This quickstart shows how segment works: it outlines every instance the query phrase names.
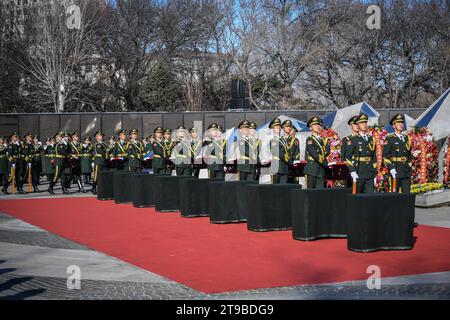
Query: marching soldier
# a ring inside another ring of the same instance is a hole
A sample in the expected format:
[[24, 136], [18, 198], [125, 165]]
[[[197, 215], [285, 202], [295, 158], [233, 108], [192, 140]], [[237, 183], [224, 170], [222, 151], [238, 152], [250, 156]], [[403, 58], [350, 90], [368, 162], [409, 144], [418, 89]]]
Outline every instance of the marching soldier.
[[309, 120], [307, 124], [312, 133], [306, 140], [306, 148], [305, 159], [307, 162], [304, 169], [306, 184], [308, 189], [320, 189], [325, 187], [325, 171], [328, 165], [327, 158], [330, 152], [330, 146], [327, 139], [322, 139], [321, 134], [323, 127], [322, 121], [319, 117], [315, 116]]
[[191, 169], [191, 146], [189, 140], [185, 139], [185, 134], [186, 130], [184, 126], [179, 126], [176, 130], [177, 140], [174, 147], [172, 151], [171, 158], [174, 162], [177, 176], [192, 176]]
[[95, 134], [96, 142], [94, 146], [93, 172], [93, 186], [91, 192], [95, 195], [97, 192], [97, 180], [99, 172], [108, 170], [107, 153], [107, 145], [103, 142], [104, 135], [99, 129]]
[[256, 181], [256, 167], [258, 155], [258, 147], [255, 139], [251, 139], [249, 136], [250, 122], [245, 120], [238, 124], [238, 127], [240, 135], [238, 142], [239, 157], [237, 164], [237, 170], [239, 174], [239, 180], [244, 181]]
[[376, 144], [375, 139], [367, 134], [368, 124], [367, 126], [368, 119], [367, 115], [361, 113], [355, 121], [358, 126], [359, 134], [347, 142], [348, 148], [346, 155], [346, 162], [349, 168], [353, 182], [356, 182], [357, 193], [371, 193], [375, 192], [374, 179], [376, 175], [376, 168], [377, 164], [376, 155]]
[[[353, 137], [358, 136], [358, 132], [359, 132], [358, 126], [355, 122], [359, 115], [355, 115], [349, 119], [348, 124], [350, 126], [351, 130], [352, 133], [350, 135], [343, 138], [342, 141], [340, 153], [340, 157], [341, 161], [345, 162], [345, 160], [347, 157], [348, 150], [352, 145], [351, 141]], [[347, 180], [348, 187], [350, 187], [352, 182], [350, 176]]]
[[412, 158], [411, 149], [411, 142], [408, 135], [403, 134], [404, 124], [404, 118], [403, 114], [397, 114], [390, 120], [390, 124], [394, 127], [395, 132], [387, 136], [386, 140], [383, 147], [383, 161], [390, 171], [392, 178], [396, 183], [394, 192], [400, 192], [408, 194], [410, 193], [411, 180], [410, 182], [412, 172], [411, 165]]
[[255, 168], [254, 175], [254, 179], [255, 181], [259, 181], [259, 170], [258, 166], [259, 162], [259, 156], [261, 148], [261, 140], [257, 138], [257, 133], [256, 128], [257, 130], [257, 124], [254, 122], [250, 122], [249, 129], [249, 137], [255, 146], [257, 157], [256, 156], [257, 162]]
[[155, 140], [152, 145], [153, 155], [152, 165], [152, 169], [154, 174], [166, 174], [166, 173], [165, 150], [163, 138], [163, 130], [161, 127], [157, 127], [154, 131], [155, 136]]
[[69, 155], [71, 171], [71, 175], [69, 181], [75, 180], [78, 186], [79, 192], [86, 193], [83, 186], [81, 179], [81, 162], [82, 154], [81, 145], [79, 141], [79, 136], [76, 131], [71, 134], [71, 140], [68, 145], [69, 145]]
[[44, 152], [44, 155], [42, 161], [42, 173], [47, 177], [47, 181], [49, 181], [49, 182], [53, 180], [54, 173], [54, 169], [55, 147], [55, 142], [54, 138], [49, 138], [46, 140], [46, 144], [43, 148]]
[[92, 138], [90, 137], [84, 137], [84, 142], [81, 146], [81, 173], [84, 177], [84, 180], [86, 184], [90, 184], [90, 179], [92, 172], [92, 161], [93, 153]]
[[127, 149], [128, 145], [126, 141], [126, 130], [119, 130], [118, 135], [119, 141], [115, 142], [112, 154], [113, 159], [118, 162], [117, 163], [117, 169], [119, 170], [123, 170], [123, 169], [128, 167], [128, 151]]
[[33, 136], [30, 132], [25, 135], [25, 141], [23, 149], [24, 159], [26, 163], [26, 168], [25, 173], [22, 184], [28, 183], [28, 184], [33, 186], [33, 191], [35, 192], [39, 191], [37, 186], [38, 180], [36, 177], [37, 173], [37, 168], [34, 163], [35, 151], [35, 146], [33, 142]]
[[25, 193], [22, 189], [22, 179], [24, 168], [23, 150], [23, 146], [19, 140], [19, 136], [15, 133], [13, 133], [10, 138], [11, 140], [8, 146], [7, 150], [9, 165], [10, 175], [9, 173], [9, 178], [6, 183], [2, 189], [2, 193], [8, 194], [7, 190], [10, 184], [13, 182], [19, 193], [23, 194]]
[[8, 176], [8, 170], [7, 145], [5, 139], [5, 137], [1, 136], [0, 137], [0, 184], [1, 186], [5, 186], [7, 182]]
[[271, 129], [274, 136], [271, 140], [270, 145], [270, 149], [272, 156], [270, 171], [271, 171], [272, 184], [287, 184], [288, 182], [289, 164], [290, 156], [288, 147], [285, 140], [281, 136], [281, 126], [282, 124], [280, 118], [276, 118], [270, 122], [269, 127]]
[[52, 195], [55, 194], [53, 189], [57, 182], [61, 179], [61, 183], [63, 194], [70, 194], [66, 187], [66, 181], [65, 181], [67, 177], [64, 173], [64, 171], [67, 166], [67, 160], [69, 152], [69, 148], [66, 137], [68, 135], [62, 132], [58, 132], [55, 137], [56, 142], [55, 153], [55, 170], [53, 179], [50, 183], [50, 185], [47, 191]]
[[215, 123], [212, 123], [208, 128], [212, 139], [207, 146], [206, 150], [207, 164], [208, 172], [210, 180], [215, 178], [220, 179], [224, 179], [225, 177], [224, 166], [225, 162], [224, 161], [226, 153], [226, 141], [221, 138], [222, 132], [221, 134], [222, 127]]
[[42, 154], [43, 148], [42, 143], [43, 142], [39, 141], [39, 137], [36, 135], [33, 140], [34, 146], [34, 153], [33, 157], [32, 166], [36, 169], [31, 172], [33, 173], [32, 177], [34, 185], [38, 186], [40, 183], [40, 177], [42, 173]]
[[164, 130], [164, 140], [163, 144], [164, 148], [164, 155], [166, 172], [167, 176], [172, 174], [172, 164], [170, 160], [171, 155], [173, 149], [175, 145], [174, 141], [171, 140], [172, 130], [168, 128]]
[[191, 155], [192, 171], [192, 175], [197, 178], [199, 177], [201, 161], [202, 142], [198, 137], [198, 133], [196, 128], [192, 127], [189, 131], [190, 135], [190, 145]]
[[133, 172], [137, 172], [141, 171], [142, 165], [143, 146], [141, 142], [137, 141], [138, 131], [137, 129], [132, 129], [129, 134], [130, 136], [130, 140], [126, 148], [128, 153], [128, 171]]

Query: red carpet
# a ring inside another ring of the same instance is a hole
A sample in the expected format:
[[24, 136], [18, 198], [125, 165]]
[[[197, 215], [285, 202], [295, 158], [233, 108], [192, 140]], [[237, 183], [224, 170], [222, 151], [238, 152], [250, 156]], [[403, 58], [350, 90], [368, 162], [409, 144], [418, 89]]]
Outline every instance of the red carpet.
[[290, 231], [261, 233], [247, 232], [246, 224], [220, 225], [210, 224], [208, 218], [185, 219], [180, 217], [179, 213], [155, 213], [153, 209], [138, 209], [128, 205], [115, 205], [112, 201], [102, 202], [92, 198], [72, 198], [64, 199], [0, 200], [0, 211], [16, 217], [59, 235], [201, 291], [209, 293], [270, 287], [325, 283], [367, 279], [366, 269], [370, 265], [380, 265], [382, 277], [445, 271], [450, 271], [450, 229], [424, 226], [415, 229], [417, 241], [412, 251], [389, 251], [364, 254], [347, 251], [345, 239], [302, 242], [293, 240]]

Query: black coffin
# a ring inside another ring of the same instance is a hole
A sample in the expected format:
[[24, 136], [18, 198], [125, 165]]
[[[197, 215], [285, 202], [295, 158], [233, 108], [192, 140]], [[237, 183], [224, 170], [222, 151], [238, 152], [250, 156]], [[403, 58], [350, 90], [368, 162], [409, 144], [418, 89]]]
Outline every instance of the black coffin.
[[247, 209], [247, 228], [252, 231], [262, 231], [287, 230], [292, 228], [290, 192], [293, 189], [301, 189], [302, 186], [298, 184], [280, 184], [276, 185], [268, 184], [262, 184], [260, 185], [249, 185], [246, 187]]
[[156, 211], [164, 212], [179, 211], [180, 209], [180, 180], [192, 179], [192, 177], [186, 176], [155, 176], [154, 181], [155, 195], [155, 205]]
[[126, 171], [114, 171], [114, 176], [113, 180], [114, 184], [114, 199], [117, 204], [131, 203], [132, 199], [131, 200], [132, 190], [131, 178], [133, 173]]
[[317, 189], [291, 190], [291, 206], [293, 237], [294, 239], [307, 241], [321, 238], [340, 237], [347, 237], [347, 196], [352, 190], [346, 189], [332, 188], [334, 189]]
[[97, 199], [100, 200], [113, 200], [114, 198], [114, 172], [112, 171], [100, 171], [97, 182]]
[[256, 181], [221, 181], [219, 182], [211, 182], [209, 190], [209, 214], [211, 223], [228, 223], [245, 222], [247, 219], [247, 203], [249, 199], [247, 199], [245, 191], [246, 186], [258, 184]]
[[348, 195], [348, 249], [357, 252], [368, 252], [382, 250], [405, 250], [412, 249], [413, 245], [413, 234], [415, 210], [414, 206], [415, 202], [415, 195], [410, 195], [394, 193], [377, 193], [375, 194], [368, 194]]
[[150, 206], [154, 205], [153, 194], [154, 191], [152, 187], [153, 175], [146, 173], [136, 173], [131, 176], [132, 193], [131, 198], [134, 206], [140, 208], [150, 207]]

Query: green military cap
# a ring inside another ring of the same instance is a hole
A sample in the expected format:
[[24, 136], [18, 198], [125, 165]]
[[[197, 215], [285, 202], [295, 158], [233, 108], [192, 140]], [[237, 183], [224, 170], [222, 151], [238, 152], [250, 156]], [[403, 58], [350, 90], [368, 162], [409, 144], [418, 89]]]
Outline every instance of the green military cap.
[[195, 132], [197, 132], [197, 129], [194, 127], [190, 128], [189, 131], [190, 133]]
[[126, 136], [126, 131], [127, 130], [124, 129], [120, 130], [117, 134], [119, 137], [121, 134], [125, 134]]
[[70, 137], [69, 133], [68, 132], [64, 132], [63, 138], [64, 137]]
[[53, 138], [48, 138], [47, 137], [46, 142], [50, 142], [52, 139]]
[[181, 130], [186, 130], [186, 128], [182, 125], [181, 125], [177, 127], [176, 130], [176, 131]]
[[250, 122], [249, 128], [252, 129], [257, 129], [257, 124], [254, 122]]
[[352, 117], [348, 120], [348, 125], [356, 124], [355, 123], [355, 122], [358, 117], [358, 115], [356, 115]]
[[15, 132], [13, 132], [10, 136], [10, 138], [15, 137], [13, 136], [18, 137], [20, 136]]
[[154, 129], [154, 133], [163, 133], [163, 131], [162, 127], [158, 127]]
[[368, 122], [368, 116], [366, 114], [362, 113], [361, 113], [355, 121], [355, 124], [361, 123]]
[[399, 122], [403, 123], [405, 122], [403, 114], [399, 113], [400, 114], [396, 114], [390, 121], [390, 124], [393, 125], [395, 123], [401, 123]]
[[109, 139], [110, 140], [114, 140], [116, 138], [114, 136], [110, 136]]
[[25, 138], [29, 136], [32, 137], [33, 137], [33, 134], [32, 134], [28, 132], [28, 134], [27, 132], [24, 136]]
[[285, 127], [292, 127], [292, 123], [291, 120], [285, 120], [282, 124], [283, 129]]
[[88, 136], [84, 138], [84, 142], [86, 140], [92, 141], [92, 138], [89, 136]]
[[223, 127], [219, 124], [217, 126], [217, 130], [219, 131], [223, 131]]
[[243, 120], [245, 121], [240, 122], [238, 126], [239, 129], [244, 128], [249, 128], [250, 126], [250, 122], [247, 120]]
[[173, 131], [169, 128], [168, 128], [164, 130], [164, 133], [168, 133], [171, 134], [172, 132]]
[[269, 126], [270, 130], [271, 129], [277, 125], [281, 126], [281, 120], [278, 118], [273, 119], [270, 123]]
[[95, 134], [95, 136], [102, 135], [100, 136], [104, 136], [104, 135], [101, 130], [98, 130]]
[[136, 129], [132, 129], [131, 131], [130, 129], [129, 135], [134, 134], [138, 134], [138, 130]]
[[307, 123], [307, 126], [310, 127], [313, 125], [317, 124], [322, 125], [323, 123], [321, 118], [317, 116], [313, 116], [312, 119], [311, 117]]
[[75, 131], [70, 135], [71, 137], [75, 136], [79, 136], [78, 132], [76, 131]]
[[213, 123], [209, 125], [208, 130], [218, 130], [218, 125], [217, 123]]

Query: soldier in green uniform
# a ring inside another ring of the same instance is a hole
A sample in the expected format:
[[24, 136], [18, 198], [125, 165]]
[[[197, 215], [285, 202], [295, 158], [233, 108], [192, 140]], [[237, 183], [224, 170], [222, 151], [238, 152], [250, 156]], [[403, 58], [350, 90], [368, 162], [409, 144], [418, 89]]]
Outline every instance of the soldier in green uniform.
[[152, 145], [153, 155], [152, 165], [152, 169], [154, 174], [166, 174], [165, 150], [164, 146], [163, 137], [163, 130], [161, 127], [157, 127], [154, 131], [155, 136], [155, 140]]
[[90, 179], [92, 172], [92, 161], [93, 153], [92, 138], [90, 137], [84, 137], [84, 142], [81, 146], [81, 173], [84, 177], [84, 181], [87, 185], [88, 184], [90, 183]]
[[319, 117], [315, 116], [309, 120], [307, 124], [312, 133], [306, 140], [306, 146], [305, 159], [307, 162], [304, 169], [305, 179], [306, 185], [308, 189], [320, 189], [325, 187], [325, 171], [328, 165], [327, 158], [330, 152], [330, 146], [327, 140], [322, 138], [321, 134], [323, 127], [322, 121]]
[[[348, 150], [351, 146], [352, 145], [351, 141], [353, 137], [358, 136], [358, 132], [359, 132], [358, 126], [355, 122], [358, 117], [358, 115], [356, 115], [352, 117], [347, 122], [350, 127], [352, 133], [350, 135], [343, 138], [342, 141], [340, 153], [340, 158], [343, 163], [347, 157]], [[352, 181], [350, 176], [349, 174], [347, 181], [347, 187], [351, 187]]]
[[67, 161], [69, 153], [69, 148], [66, 137], [66, 134], [62, 132], [58, 132], [55, 137], [56, 142], [55, 153], [55, 170], [53, 179], [50, 183], [50, 185], [47, 191], [53, 195], [55, 194], [53, 189], [59, 179], [61, 182], [62, 190], [64, 194], [70, 194], [66, 187], [66, 180], [67, 176], [63, 173], [67, 166]]
[[123, 170], [128, 167], [128, 151], [127, 149], [128, 145], [126, 141], [126, 131], [121, 129], [118, 133], [118, 137], [119, 139], [116, 143], [115, 141], [114, 147], [112, 153], [112, 157], [116, 162], [117, 160], [117, 164], [116, 168], [119, 170]]
[[[293, 126], [291, 120], [285, 120], [282, 124], [284, 131], [284, 137], [289, 150], [289, 167], [300, 163], [300, 143], [296, 136], [297, 130], [295, 126]], [[288, 178], [288, 183], [298, 183], [298, 177], [289, 175]]]
[[205, 155], [207, 164], [209, 179], [225, 179], [225, 174], [224, 169], [226, 153], [226, 140], [222, 139], [221, 136], [222, 135], [221, 130], [222, 129], [217, 123], [212, 123], [208, 128], [212, 140], [207, 144]]
[[55, 142], [54, 138], [48, 138], [44, 147], [43, 146], [44, 153], [42, 161], [42, 173], [47, 177], [47, 181], [49, 181], [49, 182], [53, 179], [54, 171], [55, 146]]
[[26, 165], [25, 175], [24, 175], [22, 184], [28, 184], [33, 186], [33, 191], [38, 192], [39, 190], [37, 185], [38, 183], [37, 172], [38, 172], [37, 168], [34, 163], [35, 151], [35, 146], [33, 140], [34, 136], [30, 133], [25, 134], [25, 142], [23, 148], [23, 152]]
[[96, 141], [94, 146], [93, 167], [93, 186], [91, 192], [95, 195], [97, 192], [97, 179], [100, 172], [108, 170], [107, 153], [107, 145], [103, 142], [104, 135], [99, 129], [95, 134]]
[[137, 141], [138, 131], [137, 129], [132, 129], [129, 134], [130, 135], [130, 139], [128, 143], [126, 148], [128, 153], [128, 171], [131, 172], [137, 172], [141, 171], [142, 166], [143, 146], [141, 142]]
[[346, 161], [353, 181], [357, 181], [357, 193], [371, 193], [375, 192], [374, 180], [377, 171], [376, 168], [377, 164], [376, 153], [376, 144], [375, 139], [367, 134], [368, 124], [367, 126], [368, 119], [367, 115], [361, 113], [355, 121], [358, 126], [359, 134], [347, 142], [348, 148], [346, 155]]
[[186, 137], [186, 130], [184, 126], [179, 126], [176, 130], [177, 140], [172, 150], [171, 157], [172, 162], [175, 164], [176, 176], [192, 176], [191, 167], [191, 148], [190, 141]]
[[0, 185], [2, 186], [6, 185], [8, 177], [8, 168], [7, 149], [7, 145], [5, 139], [5, 138], [6, 137], [0, 136]]
[[383, 161], [390, 171], [392, 178], [397, 180], [395, 193], [400, 191], [409, 195], [411, 186], [412, 165], [411, 142], [409, 136], [403, 133], [404, 125], [404, 118], [403, 114], [397, 114], [390, 120], [390, 124], [394, 127], [395, 132], [387, 136], [383, 148]]
[[172, 174], [172, 170], [173, 164], [170, 159], [175, 143], [172, 139], [172, 129], [168, 128], [164, 130], [164, 142], [163, 140], [164, 152], [165, 152], [164, 157], [166, 165], [166, 172], [167, 176]]
[[258, 181], [260, 177], [258, 165], [260, 164], [260, 160], [259, 157], [261, 150], [261, 140], [258, 138], [256, 128], [257, 130], [257, 124], [254, 122], [250, 122], [249, 129], [249, 137], [250, 139], [253, 143], [255, 147], [257, 156], [257, 162], [255, 167], [254, 178], [253, 180]]
[[42, 143], [39, 139], [39, 136], [35, 135], [33, 139], [34, 147], [34, 154], [33, 158], [32, 165], [35, 169], [33, 172], [33, 179], [34, 183], [36, 186], [40, 185], [40, 179], [42, 172], [42, 156], [43, 148]]
[[270, 170], [271, 174], [272, 184], [284, 184], [288, 183], [289, 164], [289, 156], [290, 158], [288, 147], [285, 140], [281, 135], [281, 121], [279, 118], [275, 118], [269, 123], [269, 127], [272, 131], [273, 137], [270, 142], [270, 151], [272, 155]]
[[256, 168], [258, 156], [258, 148], [256, 140], [251, 138], [249, 135], [250, 127], [250, 123], [247, 119], [238, 124], [239, 133], [238, 146], [239, 153], [237, 165], [237, 170], [239, 174], [239, 180], [244, 181], [256, 181]]
[[20, 194], [26, 193], [22, 189], [22, 180], [25, 164], [24, 166], [23, 145], [19, 140], [19, 136], [15, 133], [13, 133], [10, 138], [11, 140], [8, 146], [7, 151], [9, 166], [9, 178], [6, 183], [2, 189], [2, 193], [8, 194], [7, 190], [14, 178], [14, 184]]
[[[143, 169], [150, 169], [150, 159], [152, 158], [153, 150], [152, 148], [153, 146], [154, 139], [149, 136], [143, 140], [144, 145], [143, 148]], [[145, 140], [145, 144], [144, 142]]]
[[71, 134], [71, 141], [68, 142], [69, 148], [69, 156], [71, 171], [70, 181], [74, 180], [77, 184], [79, 192], [85, 193], [87, 192], [84, 188], [81, 179], [81, 162], [82, 154], [81, 145], [79, 141], [79, 136], [76, 131]]
[[192, 127], [189, 131], [190, 135], [190, 149], [192, 168], [192, 175], [197, 178], [199, 177], [200, 170], [200, 166], [202, 163], [202, 157], [201, 153], [202, 149], [202, 143], [201, 139], [198, 138], [198, 133], [196, 128]]

